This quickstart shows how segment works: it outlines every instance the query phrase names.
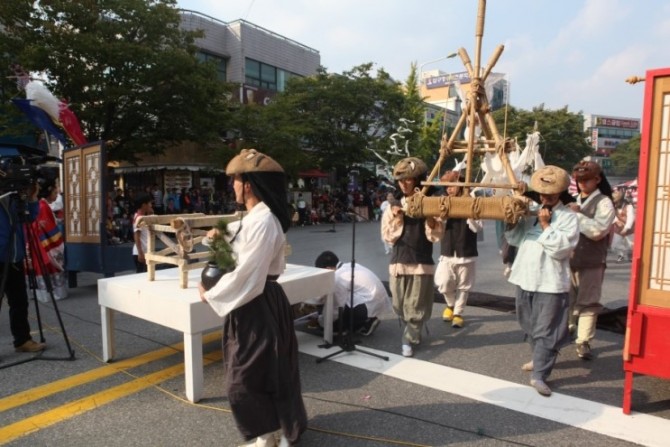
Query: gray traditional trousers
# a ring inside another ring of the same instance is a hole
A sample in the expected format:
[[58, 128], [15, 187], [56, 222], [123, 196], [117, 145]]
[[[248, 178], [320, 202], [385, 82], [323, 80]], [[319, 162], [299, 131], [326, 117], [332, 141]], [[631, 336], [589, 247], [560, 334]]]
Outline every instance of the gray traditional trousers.
[[553, 293], [528, 292], [517, 286], [516, 293], [516, 305], [517, 319], [531, 346], [532, 352], [533, 370], [530, 377], [535, 380], [546, 380], [550, 374], [556, 361], [559, 350], [570, 342], [568, 327], [569, 292]]
[[421, 340], [421, 330], [425, 322], [431, 318], [434, 296], [434, 278], [432, 274], [425, 274], [421, 275], [409, 275], [391, 276], [389, 282], [392, 298], [393, 310], [405, 324], [402, 336], [402, 344], [418, 344]]

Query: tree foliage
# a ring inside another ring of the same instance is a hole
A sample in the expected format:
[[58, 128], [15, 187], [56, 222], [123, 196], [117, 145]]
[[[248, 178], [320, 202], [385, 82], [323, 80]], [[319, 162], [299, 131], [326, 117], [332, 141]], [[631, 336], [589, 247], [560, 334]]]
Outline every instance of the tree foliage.
[[[182, 30], [175, 0], [56, 0], [33, 2], [23, 0], [0, 2], [0, 25], [5, 29], [0, 35], [0, 45], [4, 50], [0, 56], [0, 65], [6, 67], [16, 62], [30, 72], [43, 76], [49, 88], [57, 97], [66, 99], [81, 122], [84, 133], [90, 141], [101, 140], [108, 142], [110, 159], [133, 160], [140, 153], [160, 153], [165, 147], [184, 140], [206, 143], [219, 143], [218, 133], [224, 126], [227, 111], [226, 86], [217, 79], [214, 67], [197, 61], [194, 39], [201, 34]], [[7, 98], [19, 94], [6, 83], [3, 89], [3, 113], [8, 111]]]
[[421, 97], [419, 87], [420, 82], [417, 69], [417, 65], [414, 61], [410, 67], [410, 72], [404, 84], [405, 99], [406, 103], [405, 105], [406, 109], [405, 116], [410, 122], [408, 126], [411, 132], [406, 134], [411, 155], [422, 159], [428, 162], [431, 160], [436, 148], [425, 142], [426, 112], [424, 100], [426, 98]]
[[292, 154], [297, 154], [300, 147], [304, 150], [300, 159], [304, 167], [316, 166], [325, 169], [336, 168], [341, 175], [358, 163], [377, 160], [369, 148], [385, 154], [391, 142], [388, 138], [400, 123], [399, 119], [407, 117], [406, 99], [400, 86], [381, 68], [372, 76], [372, 63], [366, 63], [339, 74], [330, 74], [321, 69], [315, 76], [291, 79], [284, 92], [276, 96], [274, 101], [261, 111], [262, 125], [254, 129], [247, 129], [246, 139], [251, 133], [257, 138], [261, 147], [280, 146]]
[[639, 162], [641, 146], [641, 135], [638, 135], [627, 141], [617, 145], [615, 150], [611, 153], [611, 158], [615, 175], [620, 176], [636, 176], [639, 169]]
[[507, 137], [516, 138], [520, 146], [524, 146], [526, 135], [532, 132], [536, 122], [541, 135], [540, 146], [540, 152], [546, 164], [556, 165], [570, 171], [574, 165], [584, 157], [593, 151], [585, 139], [583, 124], [583, 115], [569, 112], [566, 108], [555, 110], [548, 110], [543, 107], [537, 107], [530, 111], [516, 108], [510, 107], [496, 110], [493, 114], [499, 132]]

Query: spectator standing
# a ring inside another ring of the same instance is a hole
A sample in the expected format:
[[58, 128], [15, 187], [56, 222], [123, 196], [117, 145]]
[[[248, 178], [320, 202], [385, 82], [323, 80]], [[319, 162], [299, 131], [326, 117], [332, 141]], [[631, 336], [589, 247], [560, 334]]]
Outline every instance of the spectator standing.
[[136, 273], [146, 272], [147, 270], [145, 255], [147, 248], [149, 233], [147, 226], [138, 227], [138, 222], [141, 217], [153, 214], [153, 210], [152, 203], [153, 199], [150, 195], [143, 193], [138, 195], [136, 202], [137, 210], [133, 218], [133, 228], [134, 242], [132, 252], [133, 257], [136, 267]]
[[125, 209], [122, 215], [118, 222], [118, 225], [120, 233], [121, 242], [125, 243], [126, 242], [133, 241], [133, 232], [132, 223], [128, 213]]
[[296, 202], [297, 211], [299, 216], [299, 222], [298, 220], [299, 225], [304, 226], [307, 221], [307, 203], [303, 197], [302, 193], [298, 193], [298, 198]]
[[179, 214], [181, 209], [180, 206], [180, 196], [177, 188], [172, 188], [167, 195], [166, 208], [170, 200], [174, 203], [169, 213], [166, 209], [166, 214]]
[[126, 206], [126, 198], [122, 189], [117, 187], [116, 191], [116, 195], [114, 198], [115, 207], [114, 212], [114, 217], [118, 217]]
[[160, 215], [164, 214], [163, 192], [162, 191], [158, 184], [154, 184], [151, 189], [151, 193], [153, 200], [152, 206], [154, 210], [155, 214], [159, 214]]
[[36, 276], [36, 297], [42, 302], [49, 302], [50, 296], [46, 283], [47, 279], [51, 284], [54, 298], [58, 300], [66, 298], [68, 293], [65, 270], [64, 241], [63, 236], [58, 227], [55, 216], [50, 206], [57, 198], [59, 191], [55, 181], [47, 181], [40, 189], [39, 211], [37, 217], [32, 223], [33, 232], [37, 239], [38, 253], [30, 253], [31, 264]]
[[600, 303], [609, 241], [608, 236], [615, 217], [614, 205], [611, 199], [611, 188], [599, 165], [592, 161], [582, 161], [573, 168], [573, 177], [577, 183], [578, 192], [577, 201], [569, 205], [577, 214], [580, 232], [579, 241], [570, 261], [572, 287], [570, 295], [571, 307], [569, 329], [577, 333], [576, 345], [578, 357], [585, 360], [592, 359], [590, 343], [595, 336], [597, 316], [603, 307]]
[[59, 188], [56, 198], [51, 202], [49, 204], [56, 220], [56, 223], [61, 234], [65, 237], [65, 222], [64, 205], [63, 196]]
[[179, 210], [176, 208], [174, 199], [173, 198], [169, 198], [167, 202], [167, 205], [165, 210], [165, 214], [168, 215], [175, 214], [179, 214]]
[[190, 189], [182, 188], [180, 196], [180, 202], [179, 209], [184, 213], [193, 213], [193, 209], [191, 201], [191, 193]]
[[618, 253], [617, 262], [620, 263], [626, 260], [630, 262], [632, 259], [634, 225], [636, 217], [634, 207], [625, 197], [624, 193], [620, 191], [615, 191], [612, 195], [613, 202], [615, 207], [615, 219], [612, 228], [613, 235], [612, 242], [612, 249]]

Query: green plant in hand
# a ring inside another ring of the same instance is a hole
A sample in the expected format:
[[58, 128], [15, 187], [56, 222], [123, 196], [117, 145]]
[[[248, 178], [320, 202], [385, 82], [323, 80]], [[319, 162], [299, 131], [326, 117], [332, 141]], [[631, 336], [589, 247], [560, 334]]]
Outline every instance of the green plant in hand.
[[216, 226], [217, 232], [210, 242], [209, 248], [212, 255], [212, 262], [213, 260], [222, 271], [230, 271], [234, 269], [236, 265], [236, 261], [233, 252], [232, 248], [226, 238], [230, 233], [227, 226], [227, 222], [224, 220], [220, 220]]

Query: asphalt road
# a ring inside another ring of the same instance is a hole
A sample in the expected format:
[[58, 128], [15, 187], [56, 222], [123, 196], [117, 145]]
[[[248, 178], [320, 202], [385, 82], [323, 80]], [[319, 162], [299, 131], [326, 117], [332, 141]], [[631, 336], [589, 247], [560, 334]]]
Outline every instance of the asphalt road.
[[[668, 445], [666, 437], [670, 430], [670, 382], [647, 376], [635, 377], [633, 400], [634, 416], [622, 416], [620, 409], [623, 389], [621, 354], [623, 335], [599, 329], [594, 346], [595, 359], [589, 363], [578, 359], [572, 346], [563, 349], [550, 381], [554, 394], [546, 400], [527, 386], [528, 376], [518, 368], [528, 359], [529, 352], [512, 312], [504, 306], [468, 306], [465, 327], [456, 331], [440, 320], [443, 303], [436, 302], [427, 333], [413, 360], [399, 358], [400, 328], [393, 315], [386, 315], [375, 335], [358, 340], [358, 347], [390, 356], [388, 363], [359, 352], [345, 353], [318, 365], [314, 359], [334, 351], [319, 348], [320, 338], [301, 329], [299, 336], [301, 348], [300, 365], [304, 397], [311, 426], [303, 437], [302, 446], [450, 446], [567, 445], [594, 446]], [[0, 444], [15, 446], [235, 446], [241, 442], [223, 390], [219, 334], [213, 333], [206, 336], [204, 399], [196, 405], [185, 401], [181, 333], [121, 314], [116, 317], [117, 360], [107, 365], [101, 361], [100, 309], [97, 303], [96, 274], [80, 274], [79, 287], [70, 291], [70, 297], [57, 303], [58, 313], [52, 304], [40, 305], [42, 327], [49, 348], [42, 357], [14, 366], [8, 365], [32, 357], [12, 352], [6, 305], [1, 308], [0, 322], [0, 422]], [[344, 262], [352, 258], [353, 224], [293, 228], [287, 233], [292, 249], [288, 262], [311, 265], [322, 250], [333, 250]], [[514, 292], [503, 276], [492, 223], [487, 223], [480, 247], [475, 294], [493, 298], [494, 302], [509, 303]], [[354, 258], [387, 281], [388, 260], [379, 237], [379, 222], [357, 223]], [[630, 264], [609, 264], [602, 301], [612, 308], [627, 304]], [[70, 361], [57, 316], [61, 316], [76, 358]], [[33, 330], [39, 329], [31, 304]]]

